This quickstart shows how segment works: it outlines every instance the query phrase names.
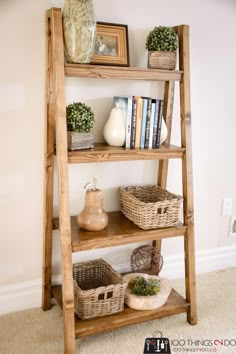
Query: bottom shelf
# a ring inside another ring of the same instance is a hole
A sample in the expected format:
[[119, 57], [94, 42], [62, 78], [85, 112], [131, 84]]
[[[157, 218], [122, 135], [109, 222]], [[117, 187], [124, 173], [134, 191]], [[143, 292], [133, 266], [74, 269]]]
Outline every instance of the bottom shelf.
[[[114, 314], [107, 316], [86, 320], [81, 320], [75, 315], [75, 332], [76, 338], [83, 337], [104, 332], [123, 327], [156, 319], [185, 312], [189, 309], [189, 303], [179, 294], [178, 294], [173, 288], [166, 304], [160, 308], [155, 310], [144, 311], [140, 311], [125, 307], [124, 311]], [[62, 295], [61, 286], [53, 286], [52, 289], [52, 297], [57, 301], [60, 306], [62, 306]]]

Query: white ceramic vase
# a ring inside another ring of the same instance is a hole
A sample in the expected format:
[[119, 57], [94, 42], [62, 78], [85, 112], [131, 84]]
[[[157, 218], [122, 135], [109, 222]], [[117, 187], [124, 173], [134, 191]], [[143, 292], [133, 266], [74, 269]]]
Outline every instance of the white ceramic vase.
[[89, 63], [94, 51], [96, 32], [96, 21], [93, 3], [93, 0], [65, 0], [65, 4], [63, 12], [63, 26], [65, 50], [65, 54], [67, 62], [76, 63]]
[[168, 135], [168, 130], [165, 122], [162, 116], [161, 131], [160, 142], [160, 146], [166, 139]]
[[116, 106], [112, 108], [108, 119], [103, 129], [103, 135], [105, 140], [108, 145], [115, 146], [123, 146], [125, 142], [125, 127], [123, 115], [123, 112], [121, 108], [119, 103], [116, 103]]

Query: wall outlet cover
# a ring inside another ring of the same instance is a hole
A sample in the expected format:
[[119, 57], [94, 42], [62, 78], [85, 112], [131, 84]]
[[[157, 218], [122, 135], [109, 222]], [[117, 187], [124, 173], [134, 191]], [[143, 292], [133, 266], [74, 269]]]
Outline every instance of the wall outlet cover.
[[223, 199], [222, 210], [222, 216], [231, 215], [232, 211], [232, 198], [225, 198]]

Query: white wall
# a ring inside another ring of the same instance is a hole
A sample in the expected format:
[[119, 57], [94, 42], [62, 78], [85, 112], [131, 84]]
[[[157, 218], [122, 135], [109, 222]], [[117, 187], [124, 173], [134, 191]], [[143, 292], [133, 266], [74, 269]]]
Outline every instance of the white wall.
[[[116, 23], [123, 23], [129, 25], [130, 57], [132, 66], [146, 66], [146, 53], [144, 46], [146, 35], [155, 25], [167, 25], [190, 24], [191, 85], [194, 183], [196, 236], [196, 250], [200, 251], [232, 245], [236, 241], [228, 238], [230, 217], [221, 217], [222, 198], [233, 197], [233, 214], [236, 215], [236, 164], [235, 153], [236, 149], [235, 90], [235, 63], [236, 59], [235, 34], [236, 3], [232, 0], [204, 0], [194, 1], [182, 0], [178, 1], [150, 0], [146, 2], [139, 0], [121, 1], [94, 0], [97, 20]], [[44, 100], [45, 36], [44, 16], [45, 10], [53, 6], [63, 6], [63, 1], [2, 0], [0, 4], [0, 32], [1, 54], [0, 77], [0, 157], [0, 218], [1, 222], [0, 265], [0, 286], [35, 281], [41, 277], [42, 255], [44, 120]], [[71, 189], [71, 213], [78, 213], [83, 207], [83, 185], [96, 175], [100, 187], [104, 190], [105, 208], [109, 210], [115, 210], [119, 207], [116, 186], [127, 184], [156, 182], [157, 163], [150, 161], [70, 166]], [[68, 78], [66, 82], [66, 101], [81, 100], [91, 105], [96, 114], [97, 140], [101, 139], [102, 127], [108, 116], [112, 103], [112, 95], [151, 95], [161, 97], [163, 86], [155, 83], [91, 80]], [[134, 244], [130, 246], [84, 253], [82, 258], [94, 258], [102, 255], [115, 266], [124, 268]], [[181, 191], [180, 182], [180, 165], [178, 161], [173, 161], [170, 168], [171, 176], [168, 182], [169, 189], [175, 192]], [[164, 258], [182, 252], [184, 243], [179, 239], [163, 241], [163, 250]], [[178, 100], [177, 95], [176, 104], [173, 142], [179, 139]], [[56, 265], [53, 274], [59, 274], [59, 248], [58, 241], [55, 236], [54, 258]], [[55, 199], [55, 214], [57, 208]]]

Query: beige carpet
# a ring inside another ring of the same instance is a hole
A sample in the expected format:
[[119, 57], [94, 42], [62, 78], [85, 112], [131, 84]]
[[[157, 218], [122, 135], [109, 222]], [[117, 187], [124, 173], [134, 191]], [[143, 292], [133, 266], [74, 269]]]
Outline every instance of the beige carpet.
[[[230, 354], [231, 353], [236, 354], [236, 268], [229, 269], [207, 274], [202, 274], [197, 277], [198, 297], [198, 314], [199, 320], [197, 326], [190, 326], [186, 321], [186, 315], [183, 314], [128, 327], [106, 333], [85, 338], [81, 340], [77, 340], [77, 353], [84, 354], [142, 354], [143, 350], [145, 337], [150, 337], [154, 331], [161, 331], [163, 334], [176, 344], [172, 348], [172, 353], [179, 352], [185, 353], [194, 352], [213, 352]], [[58, 306], [54, 306], [50, 311], [44, 312], [40, 309], [35, 309], [7, 315], [0, 317], [0, 354], [46, 354], [63, 353], [63, 330], [62, 313]], [[179, 292], [183, 293], [183, 281], [172, 281], [172, 283]], [[220, 345], [219, 342], [213, 343], [216, 340], [226, 340], [225, 344], [229, 344], [229, 339], [231, 345]], [[190, 341], [205, 340], [205, 345], [198, 346], [199, 343]], [[193, 350], [187, 352], [187, 348]], [[180, 343], [176, 341], [182, 339]]]

